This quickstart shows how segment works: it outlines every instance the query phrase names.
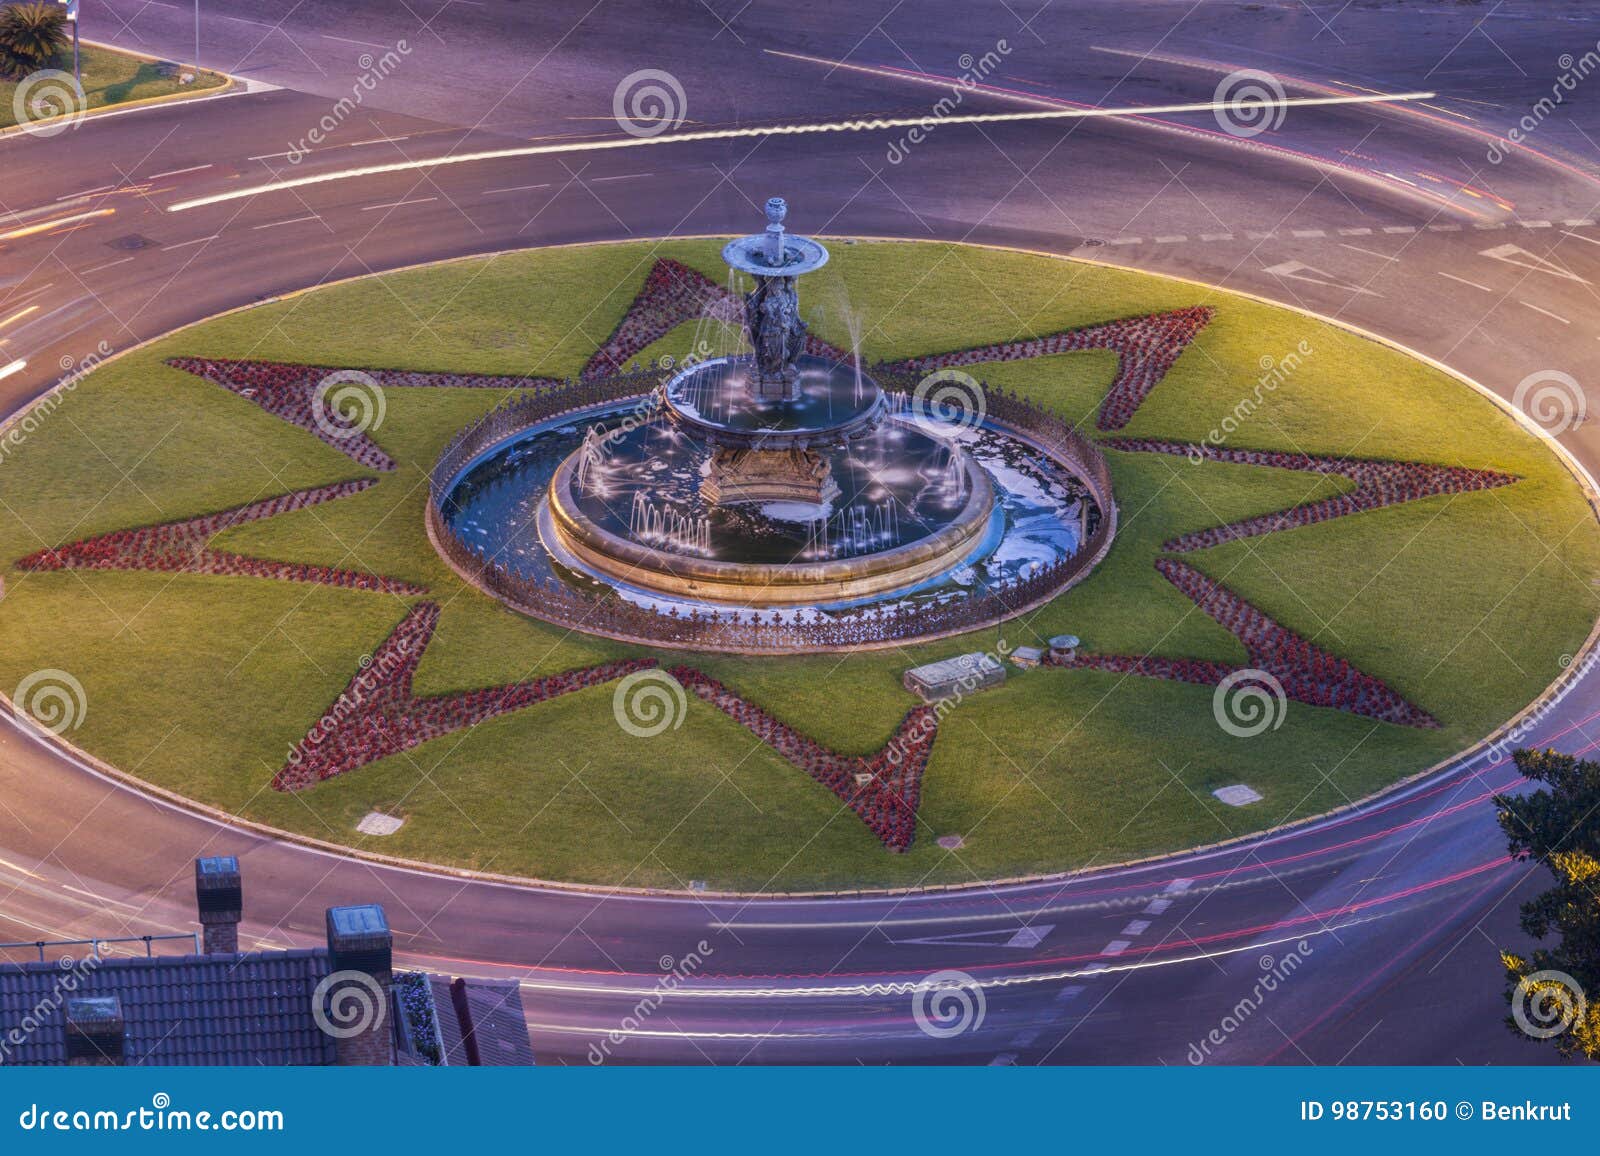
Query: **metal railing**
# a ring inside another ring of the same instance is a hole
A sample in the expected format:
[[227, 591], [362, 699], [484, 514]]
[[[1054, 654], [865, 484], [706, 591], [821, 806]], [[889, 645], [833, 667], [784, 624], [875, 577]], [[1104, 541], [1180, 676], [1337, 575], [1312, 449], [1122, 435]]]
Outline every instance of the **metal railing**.
[[[1116, 529], [1117, 514], [1109, 467], [1098, 445], [1061, 416], [1014, 393], [981, 385], [987, 415], [1032, 443], [1079, 478], [1089, 490], [1100, 512], [1097, 525], [1072, 556], [964, 599], [928, 606], [883, 609], [872, 607], [798, 622], [784, 621], [778, 613], [659, 612], [611, 594], [587, 595], [556, 579], [525, 575], [456, 536], [441, 511], [454, 481], [472, 459], [517, 433], [584, 409], [639, 397], [643, 413], [656, 378], [648, 372], [633, 372], [570, 382], [511, 398], [456, 435], [431, 468], [427, 521], [436, 545], [456, 570], [515, 608], [536, 618], [611, 638], [672, 648], [757, 653], [849, 651], [941, 637], [991, 626], [1048, 601], [1082, 577], [1104, 557]], [[885, 391], [908, 393], [913, 383], [886, 373]]]
[[153, 958], [153, 944], [157, 942], [183, 940], [189, 941], [193, 947], [193, 954], [202, 954], [200, 932], [152, 935], [112, 937], [99, 937], [88, 939], [70, 939], [0, 942], [0, 951], [23, 949], [37, 950], [39, 963], [46, 962], [46, 949], [89, 945], [91, 958], [101, 958], [100, 945], [139, 943], [144, 945], [146, 958]]

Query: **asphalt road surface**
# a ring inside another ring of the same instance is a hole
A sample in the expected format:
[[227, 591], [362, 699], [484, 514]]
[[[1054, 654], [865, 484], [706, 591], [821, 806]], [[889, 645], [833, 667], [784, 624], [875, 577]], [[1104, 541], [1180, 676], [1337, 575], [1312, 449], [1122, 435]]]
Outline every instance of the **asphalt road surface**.
[[[69, 366], [229, 308], [348, 276], [446, 257], [574, 241], [747, 231], [767, 195], [787, 195], [794, 226], [807, 233], [949, 239], [1024, 247], [1191, 277], [1317, 311], [1400, 342], [1508, 397], [1529, 373], [1593, 366], [1600, 196], [1584, 120], [1558, 114], [1499, 164], [1488, 159], [1493, 136], [1548, 88], [1559, 53], [1586, 51], [1600, 28], [1580, 4], [1531, 7], [1476, 22], [1453, 5], [1344, 14], [1301, 6], [1206, 7], [1190, 19], [1170, 5], [1049, 6], [1034, 18], [1001, 5], [909, 5], [882, 15], [758, 4], [717, 17], [706, 5], [443, 4], [256, 4], [208, 3], [201, 59], [278, 88], [83, 122], [60, 136], [0, 138], [0, 363], [26, 362], [0, 382], [0, 415], [27, 405]], [[1505, 760], [1479, 756], [1339, 816], [1223, 850], [1029, 885], [810, 901], [576, 892], [475, 882], [336, 857], [225, 827], [109, 782], [7, 720], [0, 732], [0, 940], [191, 931], [193, 856], [238, 852], [247, 879], [247, 943], [315, 944], [326, 905], [378, 899], [387, 906], [405, 964], [521, 979], [537, 1052], [549, 1062], [1371, 1063], [1540, 1062], [1551, 1055], [1504, 1030], [1497, 948], [1517, 941], [1516, 905], [1543, 884], [1539, 872], [1507, 861], [1488, 797], [1518, 778]], [[1330, 82], [1441, 95], [1409, 106], [1290, 109], [1280, 130], [1256, 139], [1228, 135], [1211, 115], [938, 127], [893, 161], [893, 132], [779, 136], [525, 156], [339, 177], [343, 171], [537, 143], [617, 140], [611, 94], [623, 75], [654, 67], [680, 78], [688, 107], [682, 129], [926, 113], [954, 77], [1004, 38], [1010, 47], [963, 110], [997, 113], [1070, 101], [1113, 107], [1210, 100], [1222, 75], [1241, 67], [1273, 69], [1293, 98]], [[84, 0], [86, 35], [187, 59], [188, 5]], [[1528, 742], [1590, 750], [1600, 696], [1591, 677], [1544, 710]], [[411, 52], [320, 144], [305, 139], [376, 54], [405, 38]], [[330, 180], [174, 211], [180, 202], [315, 174]], [[1600, 457], [1593, 426], [1579, 423], [1558, 440], [1585, 470]], [[949, 1036], [918, 1023], [932, 1003], [964, 1028]], [[929, 992], [928, 976], [953, 969], [971, 977], [959, 991]], [[1294, 975], [1240, 1014], [1266, 974]], [[1138, 62], [1097, 48], [1158, 52]]]

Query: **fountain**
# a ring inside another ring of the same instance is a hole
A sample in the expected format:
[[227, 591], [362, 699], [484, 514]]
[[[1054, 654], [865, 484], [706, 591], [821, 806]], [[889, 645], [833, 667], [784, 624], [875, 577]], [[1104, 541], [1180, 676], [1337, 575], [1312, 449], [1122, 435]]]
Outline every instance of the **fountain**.
[[[549, 425], [516, 433], [462, 469], [451, 486], [446, 511], [480, 557], [501, 558], [527, 576], [614, 591], [654, 610], [734, 615], [758, 609], [805, 615], [908, 600], [967, 597], [980, 567], [988, 590], [1070, 556], [1091, 526], [1059, 515], [1087, 492], [1079, 479], [1041, 459], [1039, 449], [1002, 428], [946, 422], [885, 392], [860, 365], [859, 320], [844, 301], [838, 309], [854, 346], [844, 355], [811, 338], [800, 314], [800, 280], [826, 265], [830, 254], [820, 242], [785, 230], [786, 202], [771, 198], [764, 232], [732, 240], [721, 253], [730, 270], [729, 296], [710, 303], [695, 327], [695, 353], [659, 386], [647, 407], [598, 406]], [[495, 481], [509, 473], [517, 479], [507, 490]]]

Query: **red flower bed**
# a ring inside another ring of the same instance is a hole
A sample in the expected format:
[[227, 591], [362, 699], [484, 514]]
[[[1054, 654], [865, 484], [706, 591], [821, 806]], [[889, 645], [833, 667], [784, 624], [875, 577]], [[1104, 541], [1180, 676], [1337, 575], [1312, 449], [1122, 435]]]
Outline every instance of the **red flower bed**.
[[18, 561], [18, 569], [37, 571], [76, 569], [173, 572], [279, 579], [406, 595], [422, 593], [426, 589], [412, 583], [362, 572], [298, 563], [268, 561], [210, 549], [206, 544], [217, 534], [229, 528], [352, 495], [376, 483], [374, 479], [362, 479], [292, 492], [197, 518], [107, 533], [58, 547], [41, 550]]
[[1117, 373], [1103, 400], [1097, 426], [1104, 431], [1122, 428], [1214, 314], [1212, 307], [1196, 306], [1159, 314], [1124, 319], [1033, 339], [909, 359], [883, 366], [885, 372], [923, 375], [937, 370], [1000, 361], [1010, 361], [1090, 349], [1111, 349], [1121, 355]]
[[[319, 384], [332, 373], [341, 372], [335, 368], [272, 362], [198, 358], [173, 358], [167, 364], [209, 380], [257, 404], [266, 411], [301, 428], [365, 466], [381, 472], [393, 471], [395, 464], [367, 434], [316, 396]], [[359, 370], [381, 388], [404, 387], [497, 389], [505, 391], [546, 388], [560, 384], [550, 379], [521, 377], [380, 370]]]
[[[939, 720], [933, 706], [917, 706], [908, 713], [892, 739], [877, 753], [869, 757], [840, 755], [788, 726], [710, 677], [690, 667], [678, 666], [669, 671], [682, 685], [735, 720], [842, 800], [891, 851], [904, 852], [914, 842], [921, 781], [937, 732]], [[870, 781], [857, 783], [857, 774], [871, 775]]]
[[1213, 686], [1238, 669], [1262, 670], [1277, 679], [1288, 697], [1310, 705], [1347, 711], [1398, 725], [1431, 728], [1440, 725], [1430, 715], [1408, 702], [1380, 681], [1286, 629], [1258, 609], [1187, 564], [1173, 559], [1156, 560], [1157, 570], [1208, 615], [1243, 642], [1249, 657], [1248, 668], [1190, 659], [1083, 654], [1056, 665], [1103, 670]]
[[418, 603], [362, 666], [338, 698], [297, 745], [271, 783], [279, 791], [297, 791], [437, 738], [532, 704], [546, 701], [656, 665], [653, 659], [614, 661], [519, 683], [423, 698], [412, 695], [414, 672], [435, 631], [440, 611], [437, 603]]
[[[742, 298], [703, 274], [676, 260], [661, 259], [651, 268], [643, 287], [614, 331], [586, 365], [582, 377], [591, 377], [623, 372], [632, 358], [683, 323], [701, 317], [712, 307], [743, 309]], [[842, 361], [846, 353], [808, 333], [805, 352]]]
[[1147, 439], [1111, 439], [1103, 444], [1113, 449], [1203, 458], [1208, 460], [1344, 476], [1358, 484], [1352, 491], [1292, 508], [1177, 537], [1163, 544], [1166, 551], [1187, 552], [1234, 540], [1289, 529], [1432, 496], [1497, 488], [1517, 482], [1519, 477], [1487, 470], [1404, 461], [1333, 458], [1273, 451], [1239, 450]]

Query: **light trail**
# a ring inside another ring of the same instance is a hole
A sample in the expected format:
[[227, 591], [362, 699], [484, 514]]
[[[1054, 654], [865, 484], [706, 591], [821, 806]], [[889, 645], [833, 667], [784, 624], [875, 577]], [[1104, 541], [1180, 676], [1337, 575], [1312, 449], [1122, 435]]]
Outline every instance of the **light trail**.
[[[604, 151], [742, 138], [890, 130], [904, 128], [1129, 117], [1217, 111], [1232, 107], [1226, 102], [1206, 102], [1127, 108], [1051, 108], [1030, 112], [884, 118], [795, 125], [773, 125], [554, 144], [524, 146], [373, 165], [282, 180], [175, 202], [165, 211], [176, 212], [308, 186], [369, 176], [502, 159]], [[1435, 92], [1295, 98], [1252, 103], [1254, 109], [1376, 104], [1431, 99]]]
[[33, 235], [63, 226], [114, 214], [117, 210], [108, 207], [60, 218], [56, 218], [11, 230], [0, 234], [0, 241], [14, 240]]
[[25, 360], [19, 359], [0, 367], [0, 380], [9, 377], [25, 369], [27, 364]]

